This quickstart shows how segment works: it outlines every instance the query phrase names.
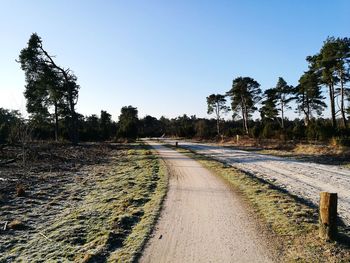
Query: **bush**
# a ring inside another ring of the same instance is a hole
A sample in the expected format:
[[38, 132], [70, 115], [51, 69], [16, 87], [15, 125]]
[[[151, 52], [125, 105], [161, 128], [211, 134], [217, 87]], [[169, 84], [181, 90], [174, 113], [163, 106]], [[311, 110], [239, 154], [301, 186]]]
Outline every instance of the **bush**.
[[305, 131], [306, 129], [304, 125], [299, 122], [298, 122], [294, 124], [294, 126], [291, 131], [291, 136], [293, 139], [297, 139], [299, 140], [305, 138]]
[[259, 138], [262, 131], [262, 129], [260, 125], [258, 124], [256, 124], [256, 126], [255, 124], [251, 130], [251, 133], [252, 137], [256, 139]]
[[267, 122], [266, 124], [265, 122], [264, 128], [263, 128], [261, 136], [266, 139], [269, 139], [274, 137], [278, 128], [276, 129], [275, 125], [273, 123], [269, 122]]
[[17, 111], [11, 111], [6, 109], [0, 108], [0, 144], [4, 143], [9, 142], [11, 141], [11, 137], [14, 132], [13, 130], [18, 124], [22, 122], [21, 116], [19, 112]]

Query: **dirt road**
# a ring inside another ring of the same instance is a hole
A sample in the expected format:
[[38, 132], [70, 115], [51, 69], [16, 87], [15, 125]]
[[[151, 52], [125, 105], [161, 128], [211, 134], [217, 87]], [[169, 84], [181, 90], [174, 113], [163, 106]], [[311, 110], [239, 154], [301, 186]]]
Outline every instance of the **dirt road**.
[[322, 191], [334, 192], [338, 193], [338, 212], [340, 216], [347, 225], [350, 225], [350, 170], [337, 165], [325, 165], [307, 162], [303, 162], [293, 159], [277, 157], [269, 155], [258, 154], [258, 153], [226, 148], [221, 146], [186, 142], [179, 142], [182, 146], [231, 165], [239, 169], [253, 174], [258, 177], [262, 178], [284, 189], [317, 205], [319, 201], [319, 193]]
[[212, 174], [197, 162], [175, 151], [155, 143], [151, 143], [165, 161], [170, 170], [169, 189], [161, 216], [156, 226], [154, 235], [149, 241], [139, 262], [271, 262], [272, 258], [265, 246], [266, 242], [259, 232], [255, 223], [252, 219], [239, 198], [223, 181]]

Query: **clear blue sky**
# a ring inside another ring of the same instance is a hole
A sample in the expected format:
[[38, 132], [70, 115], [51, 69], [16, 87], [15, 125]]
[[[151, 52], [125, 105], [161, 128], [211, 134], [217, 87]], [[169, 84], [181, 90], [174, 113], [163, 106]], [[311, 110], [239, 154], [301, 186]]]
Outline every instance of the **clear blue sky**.
[[56, 57], [58, 64], [72, 69], [78, 77], [78, 81], [81, 86], [78, 111], [83, 114], [99, 113], [101, 109], [108, 110], [116, 120], [122, 106], [131, 105], [138, 107], [140, 117], [147, 115], [174, 117], [184, 113], [201, 117], [206, 116], [206, 96], [212, 93], [223, 93], [229, 90], [233, 78], [240, 76], [250, 76], [257, 80], [264, 89], [274, 86], [279, 76], [284, 77], [287, 82], [294, 85], [307, 67], [305, 57], [317, 52], [327, 36], [350, 37], [350, 0], [329, 0], [207, 1], [154, 1], [150, 0], [100, 1], [48, 1], [44, 0], [22, 1], [10, 0], [0, 2], [0, 30], [1, 34], [0, 51], [0, 107], [25, 110], [24, 89], [24, 74], [15, 60], [21, 49], [25, 47], [31, 33], [36, 32], [42, 37], [45, 48]]

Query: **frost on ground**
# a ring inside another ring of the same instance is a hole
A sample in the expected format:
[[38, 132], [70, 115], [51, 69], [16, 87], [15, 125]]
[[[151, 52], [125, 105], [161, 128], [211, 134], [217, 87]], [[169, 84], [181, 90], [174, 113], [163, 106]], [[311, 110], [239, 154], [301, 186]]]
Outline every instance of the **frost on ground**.
[[338, 213], [345, 224], [350, 225], [350, 169], [334, 165], [325, 165], [308, 162], [303, 162], [290, 158], [284, 158], [233, 149], [229, 149], [220, 146], [187, 142], [180, 142], [181, 146], [223, 162], [233, 166], [245, 172], [251, 173], [258, 177], [270, 182], [293, 194], [313, 203], [318, 206], [319, 198], [319, 192], [324, 191], [338, 193]]
[[[130, 262], [140, 251], [159, 211], [161, 201], [165, 193], [166, 187], [165, 167], [146, 146], [135, 144], [118, 145], [114, 144], [93, 144], [80, 146], [58, 145], [31, 145], [26, 154], [27, 162], [24, 167], [19, 160], [0, 167], [0, 262], [73, 262], [102, 262], [119, 259], [123, 262]], [[18, 154], [18, 148], [8, 146], [1, 154], [2, 159], [14, 159]], [[23, 189], [24, 192], [19, 194], [17, 189]]]

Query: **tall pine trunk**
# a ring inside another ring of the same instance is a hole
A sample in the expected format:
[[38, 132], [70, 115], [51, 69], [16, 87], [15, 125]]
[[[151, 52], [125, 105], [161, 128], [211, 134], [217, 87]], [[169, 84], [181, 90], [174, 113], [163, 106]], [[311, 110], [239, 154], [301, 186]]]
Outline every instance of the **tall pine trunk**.
[[219, 124], [219, 119], [217, 119], [217, 134], [220, 135], [220, 124], [219, 126], [220, 122]]
[[244, 128], [245, 132], [248, 136], [249, 133], [248, 126], [248, 114], [246, 105], [244, 104], [243, 116], [244, 124]]
[[284, 106], [282, 101], [281, 103], [281, 127], [283, 131], [284, 129]]
[[57, 101], [55, 101], [54, 103], [54, 107], [55, 123], [55, 140], [57, 143], [58, 139], [58, 128], [59, 130], [58, 125], [58, 108]]
[[243, 128], [246, 134], [248, 134], [248, 128], [247, 119], [248, 113], [247, 115], [247, 110], [244, 99], [242, 98], [241, 108], [242, 110], [243, 126]]
[[74, 100], [71, 94], [70, 93], [69, 100], [70, 107], [71, 121], [71, 140], [74, 145], [77, 145], [79, 140], [78, 135], [78, 128], [77, 119], [77, 115], [75, 111], [75, 105]]
[[310, 116], [311, 112], [310, 107], [310, 103], [308, 99], [307, 102], [307, 110], [306, 121], [306, 125], [304, 126], [308, 126], [308, 125], [310, 121]]
[[216, 114], [216, 130], [219, 136], [220, 136], [220, 114], [219, 105], [220, 104], [216, 103], [216, 110], [215, 108]]
[[246, 108], [245, 110], [245, 126], [246, 134], [248, 135], [249, 134], [248, 121], [248, 113]]
[[345, 112], [345, 102], [344, 104], [345, 97], [345, 93], [344, 82], [343, 77], [341, 71], [340, 74], [340, 83], [341, 87], [339, 88], [341, 88], [340, 93], [341, 91], [341, 107], [340, 107], [342, 118], [342, 123], [344, 128], [348, 127], [347, 126], [347, 122]]
[[217, 104], [216, 112], [216, 116], [217, 124], [216, 122], [217, 126], [217, 135], [220, 135], [220, 116], [219, 111], [219, 107]]
[[242, 114], [242, 118], [243, 122], [242, 123], [242, 127], [244, 131], [246, 130], [245, 127], [245, 116], [243, 103], [242, 102], [241, 108]]
[[335, 106], [334, 89], [334, 84], [332, 83], [330, 84], [329, 85], [329, 90], [330, 102], [331, 110], [332, 126], [334, 128], [336, 128], [336, 121]]

